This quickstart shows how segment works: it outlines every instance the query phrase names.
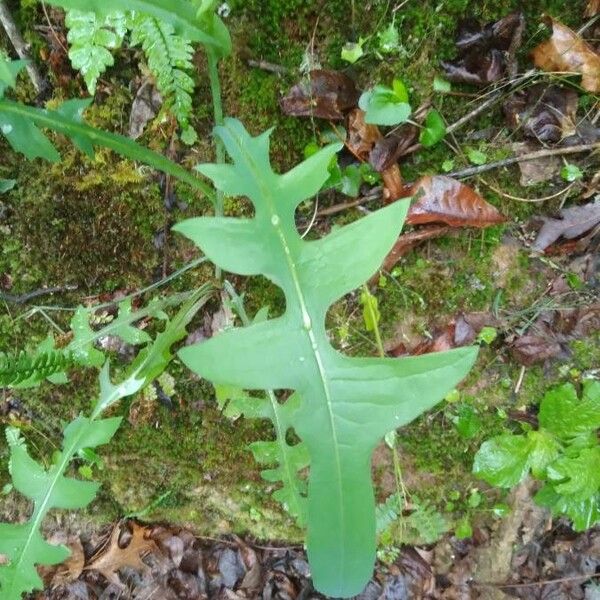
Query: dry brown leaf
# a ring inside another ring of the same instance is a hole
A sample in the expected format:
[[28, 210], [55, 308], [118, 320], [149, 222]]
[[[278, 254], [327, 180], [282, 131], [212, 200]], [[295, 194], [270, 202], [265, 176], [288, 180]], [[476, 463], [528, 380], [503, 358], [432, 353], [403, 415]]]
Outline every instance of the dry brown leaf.
[[354, 81], [342, 73], [336, 71], [319, 69], [309, 72], [309, 82], [302, 82], [294, 86], [287, 95], [280, 100], [281, 108], [285, 114], [293, 116], [312, 116], [332, 120], [340, 120], [344, 118], [344, 113], [356, 106], [359, 97], [359, 93], [355, 86]]
[[474, 19], [465, 19], [459, 25], [456, 42], [459, 55], [458, 59], [440, 63], [449, 81], [479, 85], [486, 85], [502, 78], [505, 73], [507, 65], [506, 54], [512, 46], [518, 46], [520, 41], [520, 32], [522, 28], [523, 16], [519, 13], [512, 13], [501, 19], [483, 26]]
[[450, 228], [444, 225], [433, 225], [400, 236], [384, 260], [381, 269], [384, 271], [390, 271], [398, 261], [404, 255], [416, 246], [424, 241], [438, 237], [448, 232]]
[[550, 335], [546, 335], [526, 334], [517, 338], [511, 348], [513, 354], [516, 360], [521, 364], [527, 366], [545, 362], [546, 360], [560, 356], [563, 351], [560, 343]]
[[71, 554], [65, 561], [57, 565], [43, 565], [38, 567], [38, 571], [44, 582], [44, 585], [48, 588], [54, 588], [75, 581], [81, 574], [83, 570], [85, 560], [83, 547], [78, 535], [74, 535], [68, 536], [65, 532], [57, 531], [48, 538], [48, 542], [54, 546], [63, 545], [69, 548]]
[[581, 84], [584, 89], [591, 92], [600, 92], [600, 56], [591, 46], [572, 30], [560, 22], [549, 17], [545, 17], [545, 21], [553, 30], [552, 37], [535, 48], [532, 53], [532, 57], [536, 66], [546, 71], [565, 71], [578, 73], [582, 75], [582, 80]]
[[95, 570], [99, 572], [109, 581], [114, 584], [121, 585], [117, 572], [124, 567], [130, 567], [137, 570], [144, 571], [149, 567], [142, 562], [142, 557], [158, 548], [154, 540], [150, 539], [151, 531], [145, 527], [140, 525], [134, 521], [122, 524], [116, 524], [104, 548], [94, 556], [84, 570]]
[[355, 109], [348, 115], [348, 134], [346, 142], [346, 146], [355, 157], [364, 162], [369, 161], [372, 167], [382, 174], [384, 189], [384, 201], [391, 202], [403, 196], [403, 182], [400, 170], [394, 157], [390, 160], [382, 161], [385, 166], [382, 171], [375, 166], [371, 159], [375, 150], [385, 139], [376, 125], [368, 124], [364, 121], [365, 112], [359, 109]]
[[542, 217], [544, 224], [531, 248], [535, 251], [540, 252], [545, 251], [548, 247], [560, 238], [564, 238], [568, 240], [572, 240], [591, 230], [600, 223], [600, 201], [580, 206], [574, 206], [561, 210], [560, 214], [560, 218], [554, 218]]
[[519, 131], [525, 136], [541, 142], [558, 142], [567, 137], [574, 135], [577, 131], [577, 120], [576, 115], [578, 104], [578, 95], [574, 90], [554, 85], [546, 85], [540, 84], [514, 94], [505, 102], [503, 108], [509, 126], [515, 131]]
[[453, 227], [467, 226], [476, 227], [484, 227], [505, 222], [505, 217], [494, 207], [488, 203], [471, 188], [451, 178], [444, 176], [424, 176], [404, 192], [405, 196], [412, 195], [417, 201], [410, 207], [406, 223], [413, 224], [444, 223]]
[[592, 17], [600, 13], [600, 0], [588, 0], [587, 4], [585, 9], [584, 16], [588, 17]]
[[365, 123], [365, 112], [358, 108], [351, 111], [348, 116], [348, 136], [346, 141], [346, 145], [350, 152], [360, 160], [365, 161], [369, 160], [369, 155], [378, 141], [382, 140], [383, 136], [376, 125]]

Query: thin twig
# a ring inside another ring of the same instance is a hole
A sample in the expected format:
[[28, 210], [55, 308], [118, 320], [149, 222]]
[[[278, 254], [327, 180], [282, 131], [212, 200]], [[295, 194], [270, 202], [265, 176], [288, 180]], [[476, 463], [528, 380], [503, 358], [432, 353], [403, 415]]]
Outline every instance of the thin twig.
[[68, 48], [64, 45], [62, 41], [58, 35], [51, 20], [47, 10], [46, 4], [42, 0], [41, 5], [50, 31], [55, 40], [58, 45], [62, 50], [66, 57], [69, 53]]
[[[450, 134], [452, 133], [467, 123], [471, 121], [480, 114], [492, 106], [500, 100], [502, 96], [502, 92], [498, 91], [481, 104], [477, 106], [471, 111], [449, 126], [446, 130], [446, 134]], [[402, 152], [401, 156], [405, 156], [413, 153], [421, 149], [422, 145], [419, 143], [415, 143]]]
[[268, 62], [269, 61], [249, 59], [247, 62], [248, 66], [270, 72], [280, 75], [284, 75], [288, 73], [289, 69], [284, 66]]
[[34, 299], [39, 297], [56, 293], [62, 293], [68, 291], [72, 291], [77, 289], [78, 285], [67, 285], [48, 288], [43, 288], [27, 293], [20, 295], [14, 295], [0, 292], [0, 300], [15, 304], [24, 304]]
[[571, 190], [577, 182], [575, 181], [569, 184], [557, 192], [547, 196], [539, 198], [525, 198], [509, 194], [497, 188], [488, 182], [481, 178], [481, 182], [496, 193], [508, 199], [529, 203], [541, 203], [559, 197], [564, 194], [565, 194]]
[[494, 162], [468, 168], [461, 170], [448, 173], [447, 177], [452, 177], [458, 179], [470, 177], [495, 169], [513, 165], [522, 162], [529, 161], [552, 156], [557, 156], [581, 153], [596, 150], [600, 148], [600, 142], [595, 143], [541, 150], [519, 156], [512, 157]]
[[322, 209], [317, 213], [317, 217], [330, 216], [361, 205], [364, 203], [382, 199], [383, 188], [381, 186], [377, 186], [370, 191], [367, 195], [352, 201], [341, 203]]
[[30, 59], [28, 46], [21, 35], [4, 0], [0, 0], [0, 22], [4, 28], [15, 50], [20, 58], [28, 61], [26, 67], [28, 73], [37, 94], [40, 94], [46, 90], [48, 84], [41, 75], [36, 66]]
[[534, 587], [542, 587], [549, 584], [562, 583], [573, 581], [584, 580], [600, 577], [600, 573], [590, 573], [592, 574], [565, 577], [547, 580], [543, 580], [538, 582], [516, 583], [512, 584], [507, 584], [492, 582], [475, 582], [471, 583], [472, 586], [479, 587], [515, 588]]

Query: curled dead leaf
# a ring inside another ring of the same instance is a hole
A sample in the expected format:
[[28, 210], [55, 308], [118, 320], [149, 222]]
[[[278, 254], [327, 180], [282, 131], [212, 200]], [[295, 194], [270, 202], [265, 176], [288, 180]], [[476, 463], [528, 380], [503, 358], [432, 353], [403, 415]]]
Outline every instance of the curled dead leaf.
[[591, 92], [600, 92], [600, 55], [584, 40], [576, 33], [559, 21], [546, 16], [544, 20], [552, 29], [552, 37], [535, 48], [532, 52], [532, 57], [536, 66], [546, 71], [566, 71], [582, 74], [581, 84], [584, 89]]
[[467, 226], [476, 227], [484, 227], [505, 222], [506, 218], [493, 206], [487, 202], [471, 188], [454, 179], [444, 176], [424, 176], [404, 192], [405, 196], [413, 196], [416, 200], [410, 208], [406, 222], [410, 224], [444, 223], [453, 227]]
[[[365, 112], [359, 109], [355, 109], [348, 116], [348, 132], [346, 145], [350, 152], [360, 160], [364, 162], [368, 160], [373, 168], [381, 173], [384, 186], [384, 201], [390, 202], [403, 197], [403, 182], [399, 167], [396, 162], [396, 156], [388, 154], [385, 158], [381, 157], [380, 152], [386, 140], [376, 125], [368, 124], [364, 120]], [[372, 157], [377, 151], [379, 159], [377, 164], [373, 164]], [[395, 152], [396, 148], [391, 145], [390, 152]]]
[[345, 113], [357, 105], [359, 93], [353, 80], [342, 73], [336, 71], [319, 69], [310, 71], [308, 81], [304, 81], [294, 86], [286, 96], [281, 99], [280, 104], [284, 113], [293, 116], [310, 116], [332, 120], [340, 120], [344, 118]]
[[574, 90], [555, 85], [548, 86], [540, 84], [533, 86], [522, 92], [513, 95], [504, 105], [505, 116], [510, 127], [515, 131], [521, 131], [525, 137], [533, 138], [541, 142], [555, 142], [572, 135], [576, 132], [578, 96]]
[[450, 81], [478, 85], [485, 85], [497, 81], [504, 76], [507, 66], [505, 54], [511, 47], [516, 36], [522, 27], [523, 17], [520, 13], [512, 13], [498, 21], [482, 26], [477, 20], [471, 19], [464, 20], [459, 26], [456, 43], [459, 54], [459, 58], [453, 61], [441, 62], [446, 76]]
[[561, 210], [558, 218], [542, 217], [544, 223], [532, 247], [534, 251], [541, 252], [545, 251], [555, 242], [561, 238], [572, 240], [582, 235], [596, 227], [600, 222], [600, 201], [596, 201], [582, 206], [574, 206]]
[[384, 138], [377, 125], [365, 123], [365, 112], [357, 108], [348, 113], [348, 133], [346, 145], [352, 154], [362, 161], [367, 161], [376, 144]]

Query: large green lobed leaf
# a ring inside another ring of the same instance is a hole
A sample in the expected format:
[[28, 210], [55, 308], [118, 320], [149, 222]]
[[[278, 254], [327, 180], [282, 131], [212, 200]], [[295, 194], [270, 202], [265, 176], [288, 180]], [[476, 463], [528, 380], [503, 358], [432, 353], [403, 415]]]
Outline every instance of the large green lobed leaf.
[[297, 205], [317, 193], [328, 177], [328, 164], [340, 146], [332, 144], [282, 176], [272, 170], [269, 158], [269, 132], [252, 138], [238, 120], [228, 119], [217, 130], [234, 164], [202, 166], [198, 169], [228, 196], [248, 196], [256, 207], [254, 219], [198, 218], [182, 222], [175, 228], [198, 244], [211, 260], [228, 271], [246, 275], [263, 274], [285, 291], [286, 313], [278, 318], [220, 334], [210, 340], [181, 350], [180, 358], [193, 370], [217, 384], [238, 386], [247, 389], [294, 389], [302, 400], [294, 415], [294, 428], [308, 448], [310, 459], [307, 547], [315, 585], [321, 592], [338, 597], [359, 594], [372, 574], [375, 555], [374, 495], [370, 475], [370, 462], [373, 449], [385, 433], [409, 422], [442, 399], [466, 374], [476, 358], [476, 348], [465, 348], [441, 353], [401, 359], [353, 358], [342, 355], [330, 345], [325, 328], [325, 316], [330, 304], [360, 285], [376, 271], [401, 230], [409, 201], [395, 203], [316, 241], [303, 241], [295, 228], [294, 215]]

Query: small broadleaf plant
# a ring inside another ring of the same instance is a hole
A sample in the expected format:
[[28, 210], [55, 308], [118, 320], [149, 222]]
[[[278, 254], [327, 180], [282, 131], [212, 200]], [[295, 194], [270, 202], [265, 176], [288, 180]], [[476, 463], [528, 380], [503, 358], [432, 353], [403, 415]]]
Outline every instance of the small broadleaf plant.
[[371, 124], [393, 126], [406, 122], [412, 113], [412, 109], [410, 105], [408, 92], [403, 82], [398, 79], [394, 79], [391, 88], [381, 84], [376, 85], [371, 89], [365, 91], [361, 96], [359, 100], [359, 106], [365, 113], [365, 122]]
[[269, 157], [269, 132], [253, 138], [236, 119], [228, 119], [215, 130], [230, 155], [233, 164], [207, 164], [197, 167], [227, 196], [248, 196], [256, 209], [254, 219], [203, 217], [183, 221], [174, 228], [194, 241], [213, 262], [228, 271], [244, 275], [264, 275], [284, 290], [287, 308], [283, 316], [218, 334], [206, 342], [183, 348], [178, 355], [192, 370], [216, 384], [248, 389], [294, 390], [300, 400], [292, 416], [293, 429], [306, 446], [310, 459], [307, 505], [307, 548], [315, 587], [323, 593], [338, 597], [359, 594], [372, 574], [375, 555], [375, 504], [370, 472], [370, 457], [377, 443], [389, 431], [406, 424], [441, 400], [468, 372], [476, 357], [476, 348], [463, 348], [441, 353], [401, 359], [375, 358], [353, 358], [340, 354], [330, 344], [325, 327], [325, 316], [329, 306], [372, 276], [398, 236], [408, 209], [408, 201], [394, 203], [317, 241], [302, 241], [293, 220], [297, 205], [315, 195], [329, 176], [328, 165], [341, 145], [330, 145], [282, 176], [273, 171]]
[[576, 531], [582, 531], [600, 523], [600, 445], [597, 433], [600, 428], [600, 381], [584, 381], [580, 399], [574, 384], [566, 383], [547, 392], [540, 405], [538, 430], [524, 424], [522, 433], [502, 434], [484, 442], [476, 455], [473, 470], [476, 475], [492, 485], [503, 488], [511, 488], [525, 479], [529, 474], [545, 483], [534, 498], [537, 503], [550, 509], [554, 515], [564, 515], [571, 520]]

